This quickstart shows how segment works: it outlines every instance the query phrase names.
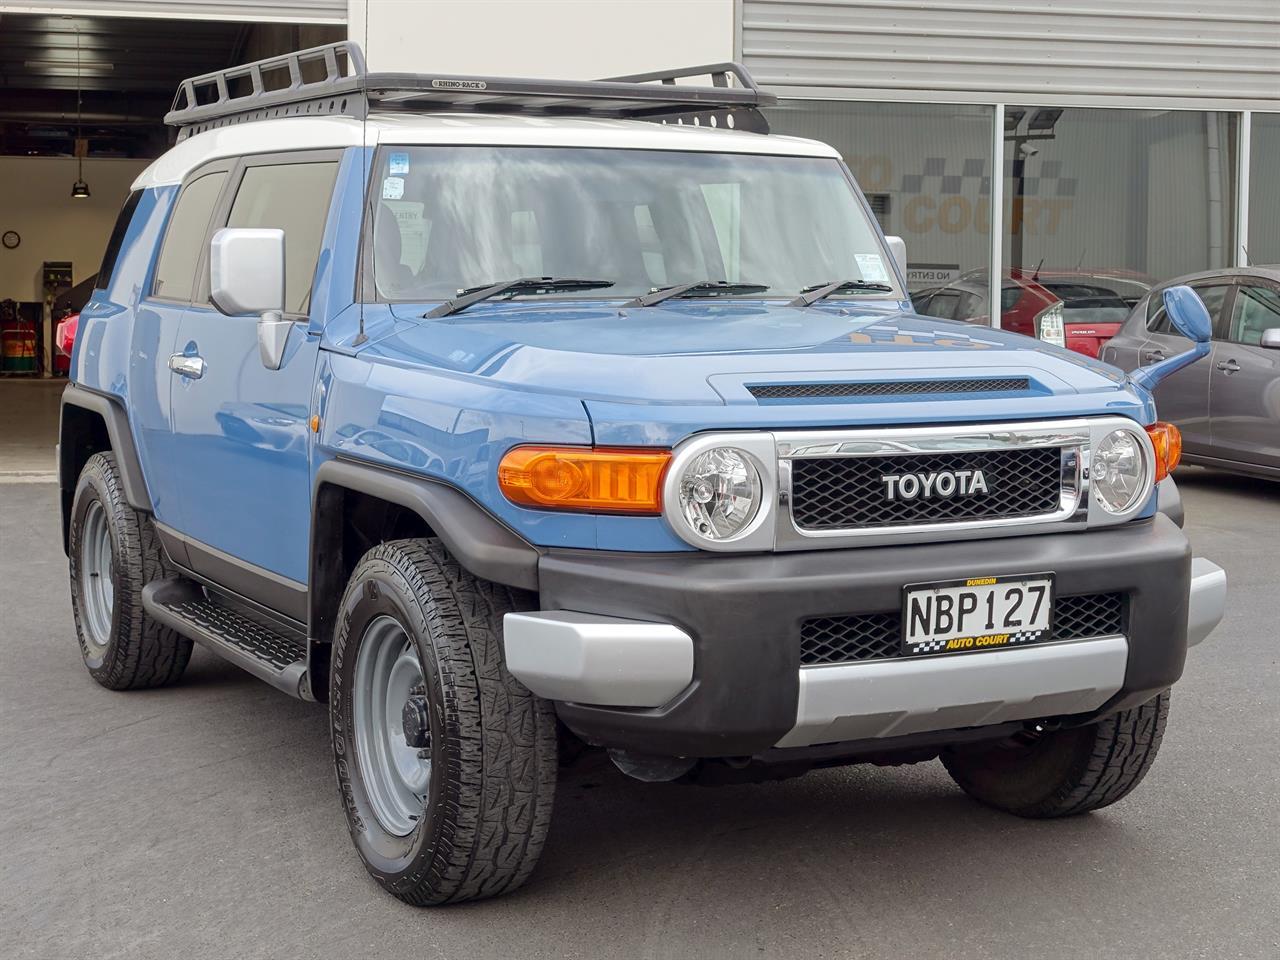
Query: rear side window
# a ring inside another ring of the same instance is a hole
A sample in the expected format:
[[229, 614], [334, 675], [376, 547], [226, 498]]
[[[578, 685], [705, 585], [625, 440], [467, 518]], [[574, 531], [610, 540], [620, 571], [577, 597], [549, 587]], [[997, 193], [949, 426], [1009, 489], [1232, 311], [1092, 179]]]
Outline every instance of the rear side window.
[[307, 311], [331, 195], [339, 163], [334, 161], [250, 166], [246, 169], [230, 212], [228, 227], [279, 228], [285, 231], [286, 276], [285, 313], [300, 314]]
[[187, 301], [191, 299], [197, 268], [213, 211], [227, 175], [225, 170], [207, 174], [189, 182], [180, 195], [176, 207], [168, 225], [156, 271], [152, 294], [158, 297]]
[[106, 289], [110, 284], [129, 224], [138, 205], [142, 191], [132, 191], [126, 200], [120, 212], [110, 235], [95, 285], [98, 289]]

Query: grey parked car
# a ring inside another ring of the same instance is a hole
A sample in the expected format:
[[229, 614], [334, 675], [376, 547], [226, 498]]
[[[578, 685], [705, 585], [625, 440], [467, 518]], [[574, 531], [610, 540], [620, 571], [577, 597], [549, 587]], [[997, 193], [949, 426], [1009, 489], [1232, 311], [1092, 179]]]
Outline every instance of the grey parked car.
[[1130, 371], [1185, 351], [1187, 342], [1169, 324], [1160, 293], [1169, 286], [1186, 283], [1198, 292], [1214, 320], [1214, 338], [1210, 362], [1191, 365], [1168, 378], [1155, 390], [1160, 418], [1176, 423], [1183, 432], [1185, 462], [1280, 479], [1280, 266], [1263, 266], [1199, 273], [1158, 284], [1133, 310], [1119, 332], [1102, 350], [1101, 359]]

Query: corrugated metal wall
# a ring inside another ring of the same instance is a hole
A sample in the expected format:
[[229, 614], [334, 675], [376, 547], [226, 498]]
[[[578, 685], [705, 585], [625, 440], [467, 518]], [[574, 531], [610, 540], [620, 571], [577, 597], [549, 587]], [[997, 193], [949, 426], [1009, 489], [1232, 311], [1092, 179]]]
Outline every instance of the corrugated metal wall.
[[835, 88], [854, 97], [880, 97], [887, 91], [899, 98], [1034, 102], [1047, 98], [1086, 103], [1124, 98], [1130, 104], [1280, 109], [1280, 0], [1126, 0], [1122, 4], [1095, 0], [865, 0], [741, 0], [741, 56], [760, 83], [773, 87]]
[[0, 12], [88, 16], [143, 17], [213, 20], [306, 23], [343, 23], [347, 20], [348, 0], [29, 0], [25, 2], [0, 3]]

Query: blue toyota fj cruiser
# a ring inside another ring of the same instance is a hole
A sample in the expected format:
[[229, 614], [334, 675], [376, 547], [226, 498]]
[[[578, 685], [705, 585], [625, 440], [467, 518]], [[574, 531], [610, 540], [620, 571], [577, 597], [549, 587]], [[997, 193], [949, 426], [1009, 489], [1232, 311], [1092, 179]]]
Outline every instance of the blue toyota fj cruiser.
[[1149, 387], [1205, 350], [1207, 315], [1189, 290], [1165, 295], [1192, 349], [1135, 376], [1021, 336], [914, 315], [905, 286], [903, 245], [883, 235], [839, 155], [823, 143], [769, 136], [758, 107], [772, 101], [733, 63], [588, 83], [368, 73], [345, 42], [184, 81], [169, 120], [179, 142], [141, 175], [122, 212], [81, 324], [62, 410], [58, 471], [76, 624], [85, 665], [102, 686], [123, 690], [176, 682], [196, 641], [292, 696], [328, 703], [338, 788], [356, 846], [369, 872], [393, 895], [420, 905], [487, 897], [517, 888], [533, 870], [550, 823], [559, 755], [594, 745], [639, 780], [740, 781], [794, 775], [819, 765], [940, 759], [960, 786], [978, 800], [1021, 816], [1052, 817], [1097, 809], [1127, 794], [1152, 764], [1188, 646], [1203, 639], [1223, 615], [1226, 577], [1212, 562], [1192, 558], [1172, 480], [1179, 436], [1157, 421]]

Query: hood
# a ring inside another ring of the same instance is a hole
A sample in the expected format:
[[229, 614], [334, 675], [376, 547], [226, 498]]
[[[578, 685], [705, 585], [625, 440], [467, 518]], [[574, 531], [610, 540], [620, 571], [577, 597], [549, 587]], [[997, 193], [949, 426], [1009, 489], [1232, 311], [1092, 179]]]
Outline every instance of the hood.
[[[1118, 411], [1116, 405], [1141, 407], [1144, 400], [1128, 391], [1122, 371], [1090, 358], [1011, 333], [913, 314], [900, 302], [834, 303], [802, 309], [776, 302], [679, 300], [648, 308], [620, 308], [616, 304], [511, 302], [477, 305], [451, 318], [419, 320], [428, 306], [396, 305], [397, 331], [369, 346], [372, 353], [403, 363], [423, 365], [518, 390], [570, 394], [583, 400], [594, 423], [649, 424], [641, 437], [626, 429], [612, 439], [597, 435], [597, 442], [660, 442], [652, 425], [661, 422], [710, 426], [942, 421], [980, 418], [1015, 419]], [[782, 399], [758, 398], [761, 386], [990, 378], [1026, 378], [1026, 388], [994, 394], [968, 393], [943, 406], [938, 395], [924, 397], [823, 395]]]
[[[1112, 367], [1022, 336], [963, 323], [918, 316], [893, 303], [795, 308], [779, 303], [682, 301], [646, 308], [622, 308], [600, 304], [544, 305], [521, 300], [517, 305], [477, 305], [453, 317], [402, 324], [396, 333], [376, 344], [378, 353], [520, 388], [572, 392], [586, 399], [647, 403], [729, 402], [735, 377], [744, 384], [820, 380], [828, 375], [846, 379], [972, 376], [977, 373], [1030, 375], [1045, 393], [1075, 393], [1115, 389], [1124, 376]], [[401, 321], [420, 317], [426, 307], [398, 305], [393, 310]]]

